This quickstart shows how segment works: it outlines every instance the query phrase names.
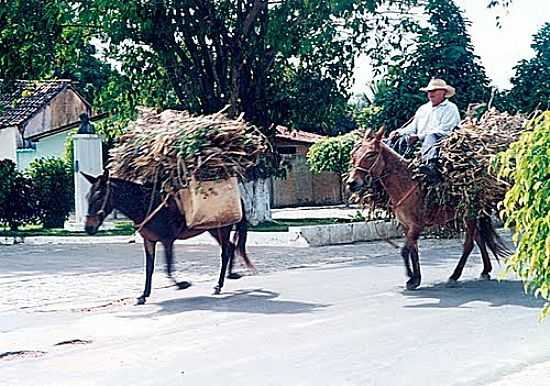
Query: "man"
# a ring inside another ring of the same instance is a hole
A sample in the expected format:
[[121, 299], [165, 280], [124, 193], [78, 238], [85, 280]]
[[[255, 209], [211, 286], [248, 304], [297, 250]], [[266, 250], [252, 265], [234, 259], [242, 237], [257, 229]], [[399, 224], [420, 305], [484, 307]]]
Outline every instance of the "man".
[[428, 102], [420, 107], [417, 111], [412, 122], [403, 128], [392, 132], [389, 137], [390, 141], [399, 153], [408, 147], [413, 145], [419, 141], [422, 141], [421, 150], [421, 157], [425, 164], [421, 169], [435, 182], [440, 179], [437, 170], [436, 165], [438, 157], [438, 149], [437, 145], [439, 141], [450, 133], [460, 123], [460, 116], [457, 106], [453, 103], [447, 100], [455, 94], [455, 89], [451, 86], [441, 79], [431, 79], [428, 85], [420, 90], [427, 92]]

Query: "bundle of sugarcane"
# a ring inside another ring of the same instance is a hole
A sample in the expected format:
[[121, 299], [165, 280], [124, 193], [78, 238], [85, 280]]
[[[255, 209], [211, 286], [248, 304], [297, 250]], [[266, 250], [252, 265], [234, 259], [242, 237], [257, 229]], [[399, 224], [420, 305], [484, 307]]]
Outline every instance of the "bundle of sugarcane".
[[511, 143], [518, 139], [526, 124], [526, 118], [520, 115], [512, 115], [491, 109], [479, 118], [467, 117], [460, 126], [442, 141], [440, 145], [440, 155], [438, 167], [443, 178], [442, 182], [437, 184], [427, 183], [424, 175], [418, 171], [422, 162], [419, 154], [410, 162], [410, 166], [415, 173], [424, 192], [426, 205], [430, 207], [445, 205], [456, 209], [455, 226], [460, 227], [463, 219], [490, 215], [496, 212], [498, 204], [502, 201], [509, 187], [508, 182], [498, 178], [492, 167], [494, 157], [499, 153], [507, 149]]
[[382, 186], [380, 182], [367, 177], [364, 185], [361, 190], [351, 195], [349, 199], [350, 202], [359, 204], [362, 210], [362, 214], [365, 220], [375, 220], [388, 219], [393, 217], [393, 213], [391, 210], [389, 196]]
[[230, 119], [221, 112], [216, 114], [199, 116], [192, 115], [185, 111], [166, 110], [159, 114], [151, 109], [141, 109], [138, 120], [130, 124], [128, 131], [120, 137], [119, 142], [110, 152], [110, 160], [108, 166], [111, 175], [142, 183], [157, 183], [167, 193], [187, 185], [188, 178], [194, 177], [199, 180], [207, 180], [225, 178], [232, 176], [244, 177], [248, 169], [255, 167], [262, 156], [272, 152], [272, 148], [266, 137], [254, 126], [240, 119]]

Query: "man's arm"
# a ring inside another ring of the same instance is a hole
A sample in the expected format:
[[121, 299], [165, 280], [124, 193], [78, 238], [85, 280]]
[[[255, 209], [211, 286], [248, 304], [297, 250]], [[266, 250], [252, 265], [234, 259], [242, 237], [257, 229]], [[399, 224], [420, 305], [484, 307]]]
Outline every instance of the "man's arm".
[[417, 127], [418, 117], [417, 119], [418, 112], [417, 112], [414, 117], [412, 121], [404, 127], [400, 129], [396, 130], [399, 135], [406, 135], [415, 134], [417, 131]]
[[[447, 108], [443, 112], [439, 123], [436, 127], [432, 128], [429, 132], [431, 134], [435, 134], [441, 136], [445, 136], [449, 134], [455, 127], [459, 125], [460, 121], [460, 115], [457, 106], [453, 104], [449, 104]], [[424, 140], [425, 134], [419, 137], [420, 140]]]

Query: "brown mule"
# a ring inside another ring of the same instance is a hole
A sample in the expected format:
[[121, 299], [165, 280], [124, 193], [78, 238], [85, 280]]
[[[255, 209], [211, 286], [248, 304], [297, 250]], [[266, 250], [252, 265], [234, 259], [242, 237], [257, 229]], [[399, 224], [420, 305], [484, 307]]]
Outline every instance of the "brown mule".
[[[445, 225], [454, 219], [455, 212], [454, 208], [444, 206], [432, 207], [425, 206], [424, 197], [408, 166], [406, 160], [382, 142], [384, 130], [382, 129], [375, 133], [367, 132], [361, 144], [352, 154], [352, 168], [347, 183], [350, 190], [355, 192], [361, 189], [367, 176], [379, 181], [390, 198], [391, 208], [404, 230], [406, 238], [405, 244], [401, 250], [401, 255], [404, 261], [406, 272], [409, 279], [406, 284], [407, 289], [415, 289], [421, 284], [421, 276], [418, 249], [418, 239], [425, 227], [436, 225]], [[492, 268], [487, 246], [497, 258], [509, 256], [510, 252], [496, 233], [489, 217], [480, 215], [477, 219], [464, 219], [465, 238], [463, 253], [449, 281], [454, 282], [460, 278], [465, 264], [476, 243], [480, 249], [484, 268], [480, 276], [484, 279], [489, 279]]]

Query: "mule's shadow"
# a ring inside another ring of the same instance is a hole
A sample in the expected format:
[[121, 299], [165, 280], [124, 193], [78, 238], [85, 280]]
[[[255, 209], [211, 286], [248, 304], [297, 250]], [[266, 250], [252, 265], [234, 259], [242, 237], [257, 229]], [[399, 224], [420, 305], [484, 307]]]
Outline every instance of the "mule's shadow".
[[161, 307], [155, 314], [171, 314], [197, 310], [206, 310], [216, 312], [252, 313], [261, 314], [295, 314], [311, 312], [327, 307], [330, 305], [284, 300], [277, 300], [279, 294], [275, 292], [258, 288], [260, 289], [250, 289], [227, 292], [220, 296], [206, 296], [186, 297], [167, 300], [155, 304]]
[[492, 280], [488, 281], [480, 280], [467, 280], [461, 281], [450, 287], [447, 283], [439, 283], [426, 287], [421, 287], [413, 291], [405, 290], [402, 293], [407, 297], [422, 300], [435, 300], [431, 302], [423, 302], [422, 304], [406, 305], [407, 308], [451, 308], [458, 307], [469, 308], [468, 303], [475, 302], [489, 303], [489, 307], [498, 307], [511, 305], [532, 308], [542, 308], [545, 304], [544, 300], [535, 297], [531, 295], [525, 294], [522, 282], [513, 280]]

